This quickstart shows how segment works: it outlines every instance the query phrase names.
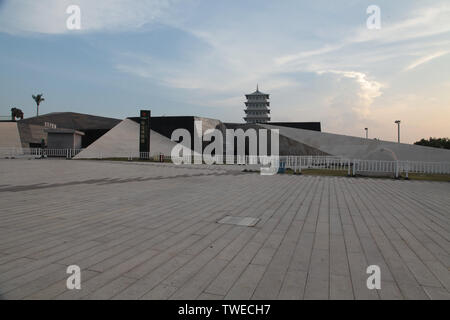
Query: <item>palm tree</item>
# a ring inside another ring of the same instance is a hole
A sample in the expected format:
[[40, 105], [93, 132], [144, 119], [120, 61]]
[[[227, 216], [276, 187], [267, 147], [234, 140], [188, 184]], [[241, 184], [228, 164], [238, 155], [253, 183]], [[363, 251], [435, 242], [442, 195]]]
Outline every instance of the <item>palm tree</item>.
[[43, 94], [41, 93], [42, 94], [32, 95], [32, 97], [36, 103], [37, 105], [37, 116], [39, 116], [39, 106], [41, 102], [45, 101], [44, 97], [43, 99]]

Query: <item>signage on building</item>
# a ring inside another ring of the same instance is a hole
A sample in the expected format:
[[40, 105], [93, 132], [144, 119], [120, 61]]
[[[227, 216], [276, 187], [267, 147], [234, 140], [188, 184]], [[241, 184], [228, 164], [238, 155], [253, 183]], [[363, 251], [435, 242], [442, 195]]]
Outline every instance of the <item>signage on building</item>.
[[150, 114], [151, 114], [150, 110], [141, 110], [140, 113], [140, 142], [139, 144], [140, 158], [148, 159], [149, 158], [150, 146]]

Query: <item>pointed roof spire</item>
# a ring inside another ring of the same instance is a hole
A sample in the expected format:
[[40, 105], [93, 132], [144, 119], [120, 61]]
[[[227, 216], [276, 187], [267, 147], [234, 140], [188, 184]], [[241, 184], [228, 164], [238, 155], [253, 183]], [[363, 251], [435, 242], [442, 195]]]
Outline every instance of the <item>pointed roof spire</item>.
[[259, 84], [257, 84], [256, 89], [256, 91], [252, 93], [244, 95], [246, 96], [257, 95], [263, 95], [267, 96], [267, 100], [269, 98], [268, 96], [270, 95], [263, 93], [259, 91]]

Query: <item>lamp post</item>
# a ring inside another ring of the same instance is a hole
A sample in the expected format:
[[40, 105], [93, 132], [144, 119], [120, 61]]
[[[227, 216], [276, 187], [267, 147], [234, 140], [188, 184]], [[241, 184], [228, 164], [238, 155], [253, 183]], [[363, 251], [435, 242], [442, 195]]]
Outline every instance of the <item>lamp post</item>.
[[366, 133], [366, 139], [368, 139], [368, 128], [366, 128], [368, 127], [364, 128]]
[[398, 128], [398, 143], [400, 143], [400, 122], [401, 122], [400, 120], [396, 120], [395, 123], [397, 124]]

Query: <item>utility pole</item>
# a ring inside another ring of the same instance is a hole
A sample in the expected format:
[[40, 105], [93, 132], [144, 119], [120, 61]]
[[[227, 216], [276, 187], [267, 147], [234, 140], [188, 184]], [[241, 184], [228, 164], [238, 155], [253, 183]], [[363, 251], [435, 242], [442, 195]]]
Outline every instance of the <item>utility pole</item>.
[[396, 120], [395, 123], [397, 124], [398, 128], [398, 143], [400, 143], [400, 122], [401, 122], [400, 120]]
[[366, 135], [366, 139], [368, 139], [368, 128], [365, 128]]

